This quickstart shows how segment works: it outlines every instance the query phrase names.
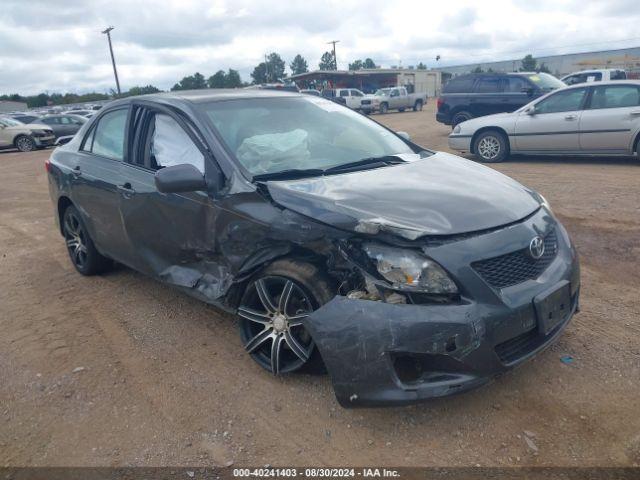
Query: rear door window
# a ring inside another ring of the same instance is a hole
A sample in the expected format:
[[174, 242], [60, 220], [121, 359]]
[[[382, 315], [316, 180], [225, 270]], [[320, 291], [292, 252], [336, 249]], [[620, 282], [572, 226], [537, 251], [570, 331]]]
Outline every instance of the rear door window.
[[475, 81], [475, 77], [460, 77], [449, 80], [446, 84], [443, 89], [444, 93], [472, 93]]
[[476, 93], [499, 93], [501, 90], [501, 77], [483, 77], [478, 80], [476, 88]]
[[595, 87], [593, 93], [591, 100], [590, 109], [619, 108], [640, 106], [640, 91], [637, 86], [629, 85], [608, 85]]
[[84, 143], [83, 150], [88, 151], [94, 154], [109, 158], [116, 160], [123, 160], [124, 154], [125, 130], [128, 113], [128, 109], [118, 109], [107, 113], [100, 118], [98, 123]]

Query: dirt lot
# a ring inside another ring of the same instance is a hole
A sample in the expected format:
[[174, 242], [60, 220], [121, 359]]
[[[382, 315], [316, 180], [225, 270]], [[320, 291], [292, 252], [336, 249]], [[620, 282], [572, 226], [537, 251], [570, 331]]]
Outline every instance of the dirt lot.
[[[579, 246], [583, 269], [582, 309], [559, 342], [533, 361], [477, 391], [412, 407], [374, 410], [344, 410], [336, 403], [328, 378], [296, 375], [277, 379], [265, 373], [244, 353], [232, 320], [218, 311], [124, 267], [102, 277], [85, 278], [74, 272], [54, 223], [43, 164], [50, 152], [0, 153], [3, 176], [0, 192], [0, 465], [220, 465], [232, 462], [236, 465], [503, 465], [640, 465], [640, 163], [630, 159], [514, 159], [496, 168], [545, 194]], [[422, 145], [445, 150], [448, 128], [435, 123], [432, 105], [423, 112], [394, 113], [374, 117], [398, 130], [406, 130]], [[574, 363], [565, 366], [559, 357], [573, 355]]]

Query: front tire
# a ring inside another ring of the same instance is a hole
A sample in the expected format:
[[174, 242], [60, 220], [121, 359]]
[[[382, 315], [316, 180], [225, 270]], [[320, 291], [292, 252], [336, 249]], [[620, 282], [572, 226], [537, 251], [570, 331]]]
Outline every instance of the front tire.
[[35, 141], [30, 136], [24, 135], [19, 135], [15, 140], [15, 145], [17, 149], [21, 152], [29, 152], [34, 151], [37, 147]]
[[268, 266], [253, 277], [246, 288], [237, 311], [239, 319], [239, 333], [245, 349], [260, 366], [275, 375], [297, 371], [304, 367], [316, 370], [322, 363], [312, 338], [303, 324], [303, 319], [334, 297], [334, 291], [325, 275], [315, 265], [291, 260], [279, 260]]
[[503, 133], [495, 130], [489, 130], [478, 135], [474, 142], [474, 153], [479, 161], [487, 163], [496, 163], [504, 161], [509, 156], [509, 144], [507, 139]]
[[387, 103], [382, 103], [379, 108], [379, 112], [382, 114], [386, 114], [387, 113], [389, 108]]
[[109, 260], [98, 252], [92, 240], [89, 235], [77, 209], [73, 206], [69, 206], [65, 211], [63, 215], [63, 232], [69, 256], [76, 270], [83, 275], [88, 276], [94, 275], [102, 272], [108, 268]]

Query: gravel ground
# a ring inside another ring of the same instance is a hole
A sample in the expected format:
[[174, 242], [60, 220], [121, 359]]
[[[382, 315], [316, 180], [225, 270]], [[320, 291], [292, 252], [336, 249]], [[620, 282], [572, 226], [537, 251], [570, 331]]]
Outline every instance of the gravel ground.
[[[640, 261], [640, 163], [634, 159], [518, 158], [493, 167], [542, 192], [569, 230], [580, 251], [583, 270], [582, 309], [556, 344], [528, 364], [471, 393], [410, 407], [372, 410], [344, 410], [336, 403], [328, 377], [295, 375], [277, 379], [265, 373], [244, 353], [231, 317], [124, 267], [100, 277], [83, 278], [73, 270], [54, 222], [43, 163], [50, 152], [18, 153], [0, 152], [3, 175], [0, 193], [0, 466], [245, 465], [373, 465], [504, 466], [508, 465], [621, 466], [640, 465]], [[396, 130], [404, 130], [425, 147], [445, 150], [449, 128], [435, 123], [432, 103], [423, 111], [373, 116]], [[575, 360], [567, 366], [559, 359], [570, 354]]]

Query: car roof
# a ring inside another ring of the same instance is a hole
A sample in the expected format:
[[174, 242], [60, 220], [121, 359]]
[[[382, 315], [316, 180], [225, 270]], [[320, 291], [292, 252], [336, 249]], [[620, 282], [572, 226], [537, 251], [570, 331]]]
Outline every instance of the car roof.
[[609, 85], [631, 85], [640, 86], [640, 80], [608, 80], [606, 81], [588, 82], [571, 85], [563, 88], [564, 89], [576, 88], [593, 87], [597, 87]]
[[129, 99], [143, 98], [150, 100], [178, 100], [189, 101], [195, 103], [203, 103], [207, 102], [240, 99], [265, 98], [294, 97], [302, 97], [304, 96], [296, 92], [283, 90], [261, 89], [202, 89], [198, 90], [191, 90], [164, 92], [145, 95], [134, 97], [129, 97]]

